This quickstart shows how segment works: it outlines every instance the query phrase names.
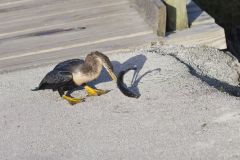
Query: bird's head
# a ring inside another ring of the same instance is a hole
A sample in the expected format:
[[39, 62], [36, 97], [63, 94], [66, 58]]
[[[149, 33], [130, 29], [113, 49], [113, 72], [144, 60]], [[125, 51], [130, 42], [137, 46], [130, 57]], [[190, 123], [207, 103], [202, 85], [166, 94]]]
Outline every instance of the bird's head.
[[96, 58], [100, 60], [103, 66], [107, 71], [112, 79], [112, 80], [116, 81], [117, 79], [117, 77], [114, 72], [113, 67], [113, 66], [110, 60], [107, 56], [102, 53], [98, 51], [91, 52], [91, 54], [95, 56], [96, 56]]

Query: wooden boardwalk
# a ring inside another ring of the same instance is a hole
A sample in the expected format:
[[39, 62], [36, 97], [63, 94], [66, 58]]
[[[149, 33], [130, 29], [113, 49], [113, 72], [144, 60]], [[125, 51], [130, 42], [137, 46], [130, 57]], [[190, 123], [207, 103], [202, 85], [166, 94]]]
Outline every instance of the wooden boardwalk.
[[[191, 45], [201, 45], [214, 47], [220, 49], [226, 49], [226, 43], [224, 29], [215, 23], [215, 20], [205, 12], [200, 9], [192, 0], [188, 0], [187, 11], [188, 9], [188, 17], [191, 28], [167, 34], [166, 38], [160, 38], [155, 35], [152, 30], [136, 10], [130, 3], [133, 0], [123, 0], [119, 1], [113, 0], [24, 0], [1, 0], [0, 3], [0, 73], [6, 71], [29, 67], [44, 65], [51, 63], [56, 63], [62, 60], [73, 58], [84, 58], [90, 51], [98, 50], [108, 54], [119, 51], [124, 54], [125, 49], [131, 48], [155, 41], [160, 41], [164, 44]], [[151, 9], [147, 4], [145, 9]]]
[[108, 54], [117, 50], [141, 45], [147, 42], [155, 41], [158, 37], [153, 34], [152, 30], [139, 15], [135, 9], [131, 7], [128, 0], [122, 0], [120, 1], [112, 0], [30, 0], [0, 0], [0, 19], [1, 23], [0, 30], [0, 71], [9, 70], [13, 70], [24, 67], [43, 65], [47, 63], [56, 62], [65, 59], [78, 57], [82, 58], [91, 51], [96, 50], [100, 50]]
[[208, 13], [204, 11], [191, 0], [187, 0], [187, 8], [189, 24], [190, 24], [190, 28], [180, 31], [175, 32], [174, 34], [170, 34], [165, 38], [163, 43], [168, 44], [174, 44], [190, 46], [193, 45], [200, 45], [217, 48], [220, 49], [225, 49], [227, 48], [226, 43], [225, 33], [223, 28], [215, 23], [215, 20]]

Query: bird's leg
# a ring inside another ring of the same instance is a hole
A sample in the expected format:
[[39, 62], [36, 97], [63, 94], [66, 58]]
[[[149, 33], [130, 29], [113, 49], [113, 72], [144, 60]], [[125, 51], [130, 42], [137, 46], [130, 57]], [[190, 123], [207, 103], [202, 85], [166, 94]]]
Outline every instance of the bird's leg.
[[74, 104], [80, 103], [86, 100], [83, 98], [76, 98], [66, 95], [64, 95], [64, 91], [65, 92], [63, 88], [59, 88], [58, 91], [60, 96], [64, 99], [68, 101], [71, 105], [76, 105]]
[[111, 90], [107, 90], [95, 89], [85, 84], [83, 86], [86, 91], [88, 95], [86, 96], [99, 96], [107, 93]]
[[61, 97], [66, 100], [72, 105], [74, 105], [85, 101], [85, 99], [83, 98], [75, 98], [70, 96], [64, 95]]

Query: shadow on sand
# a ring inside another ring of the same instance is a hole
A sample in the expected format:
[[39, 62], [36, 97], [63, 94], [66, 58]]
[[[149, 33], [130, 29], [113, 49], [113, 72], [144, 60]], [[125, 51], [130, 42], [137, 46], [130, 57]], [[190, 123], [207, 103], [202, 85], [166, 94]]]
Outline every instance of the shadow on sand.
[[202, 75], [198, 73], [197, 72], [194, 68], [177, 57], [177, 56], [171, 54], [169, 55], [175, 58], [175, 59], [186, 66], [189, 70], [190, 74], [198, 78], [202, 81], [222, 92], [228, 93], [229, 95], [237, 97], [240, 97], [240, 87], [231, 85], [227, 83], [214, 78], [210, 77], [206, 75]]

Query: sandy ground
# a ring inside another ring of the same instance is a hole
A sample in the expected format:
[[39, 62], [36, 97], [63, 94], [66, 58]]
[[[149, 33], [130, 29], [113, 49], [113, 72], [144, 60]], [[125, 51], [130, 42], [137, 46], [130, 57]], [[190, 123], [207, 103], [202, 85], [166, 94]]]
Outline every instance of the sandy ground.
[[[43, 77], [54, 65], [7, 73], [0, 75], [0, 149], [0, 160], [7, 160], [114, 160], [157, 160], [161, 159], [168, 160], [180, 159], [185, 160], [220, 160], [225, 159], [229, 160], [240, 159], [240, 89], [237, 85], [239, 76], [239, 65], [234, 58], [222, 52], [209, 48], [170, 46], [154, 46], [149, 48], [127, 53], [120, 53], [109, 55], [117, 72], [130, 66], [137, 64], [140, 70], [137, 79], [133, 85], [133, 90], [141, 93], [141, 97], [137, 99], [132, 99], [124, 96], [104, 72], [99, 79], [91, 84], [102, 89], [113, 89], [108, 94], [98, 97], [88, 97], [84, 103], [72, 106], [51, 91], [33, 92], [29, 90], [37, 85]], [[129, 72], [126, 76], [125, 81], [129, 86], [134, 72]], [[74, 92], [74, 96], [85, 95], [84, 90]]]

